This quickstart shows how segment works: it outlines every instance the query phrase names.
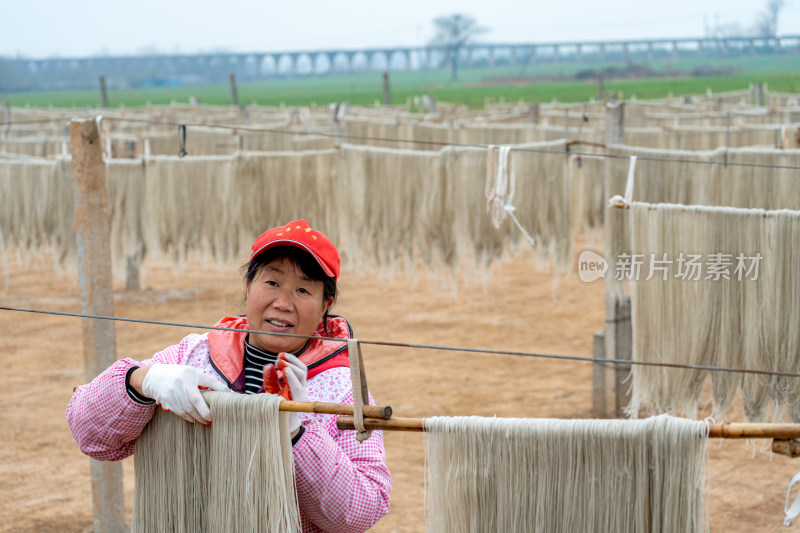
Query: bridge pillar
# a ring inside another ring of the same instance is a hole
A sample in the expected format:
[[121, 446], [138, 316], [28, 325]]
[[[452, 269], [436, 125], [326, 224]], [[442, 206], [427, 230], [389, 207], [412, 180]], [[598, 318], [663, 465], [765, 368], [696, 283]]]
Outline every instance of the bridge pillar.
[[488, 47], [489, 57], [488, 62], [489, 68], [493, 68], [495, 65], [495, 51], [494, 47]]
[[630, 44], [626, 42], [622, 44], [623, 50], [623, 56], [626, 62], [630, 60], [630, 47], [629, 49]]
[[292, 78], [296, 77], [297, 73], [298, 65], [299, 53], [288, 54], [291, 62], [290, 65], [290, 72]]
[[678, 58], [679, 52], [678, 42], [676, 41], [672, 41], [672, 57], [674, 58]]
[[403, 53], [405, 59], [406, 65], [405, 71], [410, 71], [411, 69], [411, 51], [406, 49]]
[[576, 48], [576, 61], [580, 63], [581, 61], [582, 63], [582, 45], [577, 43]]
[[346, 66], [346, 71], [350, 73], [354, 73], [354, 59], [355, 53], [351, 52], [346, 52], [348, 53], [344, 53], [347, 65]]
[[537, 61], [537, 48], [534, 44], [534, 46], [530, 46], [529, 51], [530, 49], [530, 56], [529, 54], [528, 64], [535, 64]]
[[559, 45], [555, 44], [554, 46], [553, 44], [553, 63], [558, 63], [560, 59]]
[[257, 53], [252, 55], [254, 62], [255, 66], [254, 73], [254, 77], [259, 78], [263, 77], [262, 69], [263, 61], [265, 57], [265, 53]]
[[603, 62], [606, 58], [606, 47], [604, 43], [599, 44], [599, 59]]
[[511, 66], [517, 66], [516, 47], [511, 46], [510, 48], [509, 46], [509, 61]]
[[697, 43], [697, 53], [698, 57], [703, 57], [703, 40], [698, 40]]
[[653, 42], [648, 42], [647, 45], [647, 60], [652, 63], [654, 52], [654, 46]]

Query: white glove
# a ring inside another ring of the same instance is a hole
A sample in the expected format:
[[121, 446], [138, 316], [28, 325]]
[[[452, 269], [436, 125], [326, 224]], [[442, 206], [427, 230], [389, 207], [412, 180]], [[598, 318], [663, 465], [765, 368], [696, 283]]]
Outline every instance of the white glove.
[[[278, 358], [277, 365], [278, 369], [283, 371], [286, 382], [290, 389], [292, 400], [302, 402], [306, 401], [307, 366], [294, 355], [283, 351]], [[294, 435], [299, 430], [300, 424], [299, 413], [290, 412], [289, 417], [289, 428], [290, 434]]]
[[212, 377], [195, 368], [182, 365], [168, 364], [153, 364], [149, 369], [143, 380], [142, 389], [144, 396], [154, 399], [165, 410], [170, 411], [189, 422], [198, 422], [205, 425], [211, 424], [211, 412], [200, 392], [200, 387], [217, 391], [227, 391], [227, 388]]

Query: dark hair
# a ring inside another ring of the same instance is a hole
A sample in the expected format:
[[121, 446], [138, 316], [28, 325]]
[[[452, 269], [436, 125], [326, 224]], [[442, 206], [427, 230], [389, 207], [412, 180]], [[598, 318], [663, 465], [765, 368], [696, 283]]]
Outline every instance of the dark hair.
[[[327, 276], [315, 259], [307, 252], [292, 246], [278, 246], [265, 251], [241, 267], [241, 271], [246, 284], [250, 284], [255, 278], [261, 268], [275, 260], [285, 259], [295, 264], [306, 277], [323, 282], [323, 303], [332, 300], [334, 304], [338, 295], [336, 278]], [[323, 322], [327, 335], [327, 326], [328, 308], [323, 315]]]

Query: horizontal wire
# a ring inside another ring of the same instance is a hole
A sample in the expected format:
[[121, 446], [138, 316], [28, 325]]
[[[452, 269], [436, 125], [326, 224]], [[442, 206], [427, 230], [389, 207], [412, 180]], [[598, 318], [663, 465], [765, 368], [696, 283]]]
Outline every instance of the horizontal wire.
[[[133, 119], [110, 116], [104, 116], [104, 120], [108, 120], [112, 122], [141, 122], [161, 125], [211, 128], [259, 133], [270, 133], [296, 135], [315, 135], [338, 139], [345, 139], [367, 141], [377, 141], [412, 144], [430, 145], [445, 147], [456, 147], [488, 149], [490, 145], [480, 144], [451, 143], [438, 141], [429, 141], [368, 136], [340, 135], [333, 133], [314, 131], [297, 131], [229, 125], [168, 122], [145, 119]], [[737, 166], [753, 168], [768, 168], [794, 170], [800, 170], [800, 166], [740, 162], [708, 161], [690, 159], [637, 156], [637, 160], [662, 162], [691, 163], [710, 165]], [[570, 154], [581, 156], [596, 156], [617, 159], [630, 159], [629, 155], [575, 151], [569, 150]], [[553, 154], [564, 154], [565, 151], [512, 146], [511, 151]]]
[[[229, 130], [234, 131], [244, 131], [254, 133], [269, 133], [291, 135], [314, 135], [331, 138], [365, 141], [376, 141], [446, 147], [458, 147], [488, 149], [490, 145], [480, 144], [453, 143], [438, 141], [350, 135], [338, 135], [334, 133], [318, 131], [297, 131], [269, 128], [216, 124], [205, 124], [186, 122], [161, 121], [150, 119], [142, 119], [123, 117], [116, 117], [112, 115], [103, 115], [103, 119], [112, 122], [128, 122], [177, 127], [179, 126]], [[645, 156], [637, 156], [638, 160], [645, 161], [698, 164], [709, 165], [735, 166], [753, 168], [765, 168], [795, 170], [800, 170], [800, 166], [723, 161], [708, 161], [692, 159]], [[614, 159], [629, 159], [629, 155], [590, 152], [584, 152], [569, 150], [570, 155], [604, 157]], [[562, 154], [566, 151], [512, 146], [511, 151], [552, 154]], [[706, 132], [690, 131], [677, 133], [684, 134], [695, 134], [699, 135]]]
[[46, 124], [63, 121], [65, 121], [68, 126], [69, 120], [64, 117], [52, 117], [54, 118], [33, 119], [16, 121], [0, 122], [0, 126], [26, 125], [31, 124]]
[[[394, 347], [500, 355], [508, 355], [599, 363], [604, 363], [647, 366], [692, 370], [702, 370], [735, 373], [800, 378], [800, 373], [751, 369], [744, 369], [703, 365], [685, 365], [674, 363], [663, 363], [642, 361], [550, 354], [504, 350], [484, 349], [383, 341], [377, 341], [358, 339], [360, 344]], [[347, 339], [328, 337], [273, 332], [257, 330], [244, 330], [232, 328], [150, 320], [75, 313], [36, 309], [20, 308], [0, 306], [0, 310], [105, 320], [200, 329], [239, 332], [246, 331], [250, 333], [278, 336], [330, 341], [346, 343]]]

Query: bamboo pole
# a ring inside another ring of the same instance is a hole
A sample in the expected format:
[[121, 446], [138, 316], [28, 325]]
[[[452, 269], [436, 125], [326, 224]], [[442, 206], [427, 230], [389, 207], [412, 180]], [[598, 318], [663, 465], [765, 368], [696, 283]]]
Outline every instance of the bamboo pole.
[[787, 440], [775, 439], [772, 443], [772, 452], [776, 454], [785, 455], [791, 458], [800, 457], [800, 442], [793, 440]]
[[[370, 430], [416, 431], [420, 432], [424, 431], [422, 418], [394, 418], [387, 420], [383, 420], [376, 418], [365, 419], [364, 420], [365, 429]], [[355, 430], [354, 421], [353, 416], [342, 416], [337, 419], [337, 427], [341, 430]]]
[[[279, 411], [294, 412], [319, 413], [341, 415], [348, 415], [352, 417], [354, 412], [352, 404], [342, 404], [319, 402], [309, 402], [283, 401], [279, 407]], [[363, 405], [363, 413], [365, 418], [370, 417], [376, 419], [391, 419], [393, 409], [389, 406]]]
[[[745, 423], [725, 423], [721, 424], [710, 424], [708, 438], [743, 439], [769, 438], [782, 440], [800, 438], [800, 424], [767, 424]], [[393, 418], [389, 420], [382, 420], [373, 418], [364, 422], [367, 429], [378, 430], [424, 431], [423, 418]], [[337, 419], [337, 427], [341, 430], [350, 430], [354, 429], [352, 417], [342, 416]]]
[[[304, 402], [283, 400], [279, 407], [279, 411], [288, 412], [298, 412], [341, 415], [346, 415], [352, 417], [354, 414], [354, 409], [352, 404], [342, 404], [322, 402]], [[365, 418], [370, 418], [387, 420], [391, 419], [393, 411], [391, 406], [371, 405], [363, 405], [363, 414]], [[77, 389], [77, 387], [73, 387], [73, 394]]]

